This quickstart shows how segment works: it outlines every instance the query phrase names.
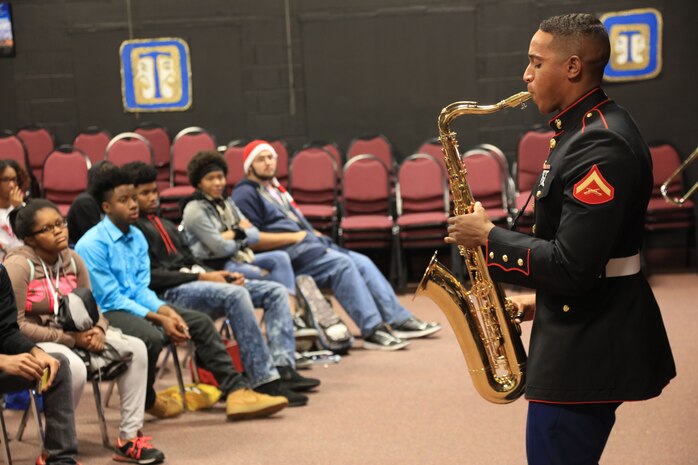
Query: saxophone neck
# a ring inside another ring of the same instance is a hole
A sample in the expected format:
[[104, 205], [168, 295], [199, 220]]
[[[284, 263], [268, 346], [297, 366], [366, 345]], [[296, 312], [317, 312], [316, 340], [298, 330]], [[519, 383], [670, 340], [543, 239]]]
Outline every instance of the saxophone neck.
[[452, 103], [447, 106], [441, 111], [438, 121], [438, 127], [441, 135], [450, 133], [450, 126], [453, 120], [460, 116], [467, 114], [487, 114], [496, 112], [506, 108], [512, 108], [520, 106], [525, 107], [524, 103], [531, 98], [530, 92], [519, 92], [495, 104], [487, 105], [480, 105], [476, 102], [472, 101], [460, 101]]

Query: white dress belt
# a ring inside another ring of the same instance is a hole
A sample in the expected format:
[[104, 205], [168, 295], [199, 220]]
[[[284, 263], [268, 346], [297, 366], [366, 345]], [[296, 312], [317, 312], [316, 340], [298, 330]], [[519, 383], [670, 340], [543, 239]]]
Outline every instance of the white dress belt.
[[641, 269], [640, 253], [631, 256], [618, 258], [613, 258], [608, 261], [605, 268], [605, 278], [615, 277], [630, 276], [639, 273]]

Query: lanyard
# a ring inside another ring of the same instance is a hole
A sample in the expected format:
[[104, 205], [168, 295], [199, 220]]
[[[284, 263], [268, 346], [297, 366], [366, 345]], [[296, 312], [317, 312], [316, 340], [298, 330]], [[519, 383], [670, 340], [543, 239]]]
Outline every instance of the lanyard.
[[44, 261], [40, 258], [39, 258], [45, 275], [45, 279], [48, 284], [47, 288], [51, 296], [53, 303], [53, 309], [54, 315], [58, 315], [59, 286], [59, 282], [60, 270], [62, 263], [60, 255], [55, 266], [55, 272], [56, 278], [55, 287], [52, 286], [49, 275], [47, 267]]

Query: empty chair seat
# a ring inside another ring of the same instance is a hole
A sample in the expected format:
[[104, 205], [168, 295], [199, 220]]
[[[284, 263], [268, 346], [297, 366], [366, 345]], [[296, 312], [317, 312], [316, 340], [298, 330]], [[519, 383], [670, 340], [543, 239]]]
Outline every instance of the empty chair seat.
[[105, 158], [106, 149], [111, 137], [109, 132], [96, 126], [91, 126], [77, 134], [73, 142], [73, 146], [79, 149], [85, 153], [93, 164]]
[[62, 215], [66, 216], [70, 205], [79, 194], [85, 191], [87, 184], [87, 172], [91, 165], [89, 158], [81, 150], [69, 145], [63, 145], [51, 152], [47, 157], [43, 165], [42, 188], [43, 196], [57, 205]]
[[133, 131], [119, 134], [109, 141], [106, 151], [106, 159], [118, 166], [122, 166], [128, 163], [135, 162], [142, 162], [154, 166], [155, 159], [152, 149], [147, 139]]

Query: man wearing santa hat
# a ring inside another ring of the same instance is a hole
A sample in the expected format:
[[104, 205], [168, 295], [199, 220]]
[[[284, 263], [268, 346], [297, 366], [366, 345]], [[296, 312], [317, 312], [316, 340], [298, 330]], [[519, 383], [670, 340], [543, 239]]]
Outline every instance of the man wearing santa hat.
[[291, 196], [276, 180], [277, 153], [267, 141], [254, 140], [245, 147], [243, 164], [246, 177], [236, 185], [232, 197], [233, 201], [249, 220], [263, 233], [256, 247], [260, 250], [281, 249], [289, 254], [295, 274], [310, 275], [320, 287], [330, 287], [337, 299], [360, 329], [366, 349], [385, 350], [399, 350], [409, 345], [407, 339], [427, 336], [442, 329], [437, 323], [430, 323], [419, 320], [399, 303], [389, 283], [371, 260], [364, 255], [340, 247], [312, 227], [297, 207]]

